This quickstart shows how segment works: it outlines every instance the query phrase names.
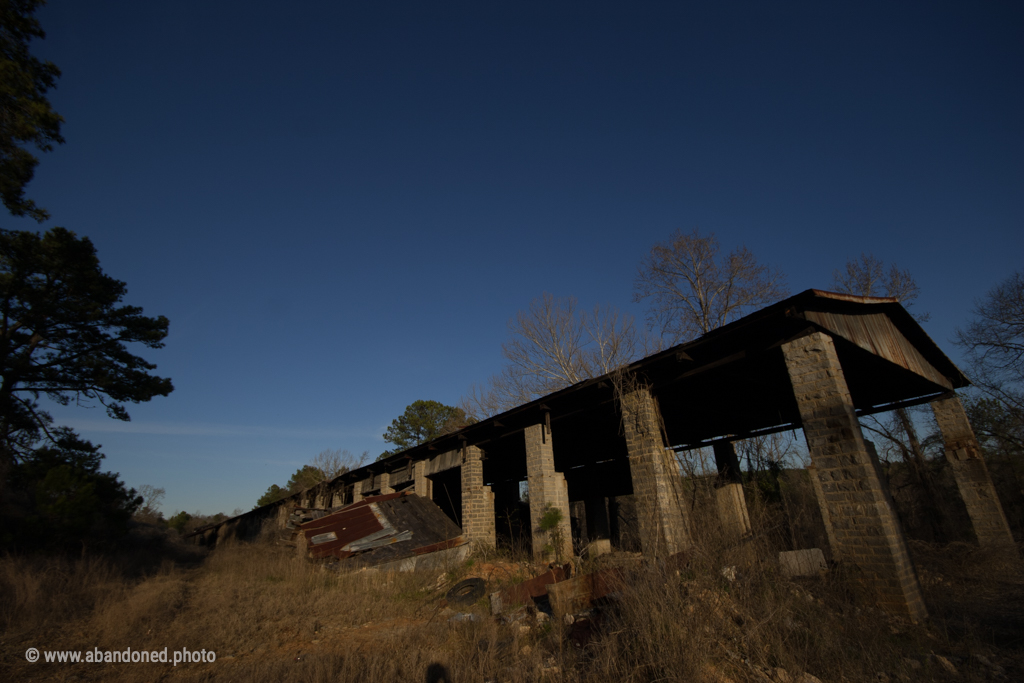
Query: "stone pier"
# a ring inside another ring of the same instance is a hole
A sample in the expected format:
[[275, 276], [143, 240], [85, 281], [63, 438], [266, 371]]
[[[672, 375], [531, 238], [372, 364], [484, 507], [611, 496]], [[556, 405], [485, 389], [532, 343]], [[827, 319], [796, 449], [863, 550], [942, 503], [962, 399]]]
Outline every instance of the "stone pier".
[[832, 339], [824, 333], [817, 332], [781, 345], [814, 468], [811, 473], [819, 477], [824, 508], [833, 528], [836, 554], [856, 570], [851, 579], [884, 610], [918, 621], [927, 617], [916, 575], [899, 522], [887, 499], [865, 443], [848, 388]]
[[416, 462], [413, 469], [414, 491], [418, 496], [433, 500], [432, 481], [425, 475], [427, 461], [420, 460]]
[[[572, 554], [572, 541], [569, 504], [567, 484], [564, 475], [555, 470], [551, 432], [545, 424], [535, 424], [523, 429], [525, 441], [532, 546], [534, 557], [540, 559], [569, 558]], [[540, 529], [541, 521], [550, 507], [561, 512], [561, 519], [557, 527], [557, 534]], [[555, 535], [560, 536], [561, 548], [556, 547]]]
[[372, 485], [372, 477], [371, 479], [356, 481], [353, 485], [353, 504], [364, 499], [363, 491], [369, 490]]
[[810, 480], [821, 512], [823, 524], [825, 528], [832, 560], [837, 561], [841, 560], [841, 557], [838, 543], [836, 539], [829, 512], [829, 507], [825, 498], [820, 478], [816, 467], [812, 463], [807, 468]]
[[483, 453], [477, 446], [466, 446], [462, 449], [461, 484], [462, 508], [462, 536], [475, 545], [492, 548], [496, 546], [494, 495], [489, 486], [483, 485]]
[[622, 419], [628, 451], [642, 549], [645, 556], [662, 557], [683, 551], [691, 545], [688, 520], [683, 508], [678, 470], [673, 453], [665, 447], [656, 402], [647, 389], [638, 389], [624, 396], [621, 403]]
[[960, 401], [955, 394], [931, 402], [931, 406], [944, 441], [946, 458], [952, 469], [959, 491], [971, 520], [974, 531], [980, 546], [986, 548], [1016, 549], [1013, 537], [984, 460], [978, 442]]
[[742, 483], [742, 477], [733, 442], [724, 441], [713, 444], [713, 450], [719, 475], [716, 485], [716, 502], [718, 517], [725, 535], [731, 541], [738, 541], [749, 536], [752, 531]]

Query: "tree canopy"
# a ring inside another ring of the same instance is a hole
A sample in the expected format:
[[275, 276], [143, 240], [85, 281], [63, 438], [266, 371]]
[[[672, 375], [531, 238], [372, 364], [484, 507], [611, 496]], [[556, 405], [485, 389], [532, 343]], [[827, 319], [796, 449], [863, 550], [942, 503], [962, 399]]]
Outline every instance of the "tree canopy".
[[704, 235], [695, 230], [688, 234], [677, 231], [665, 242], [655, 244], [640, 264], [634, 286], [634, 301], [648, 303], [648, 322], [651, 329], [659, 331], [669, 346], [695, 338], [738, 318], [755, 308], [772, 303], [786, 296], [787, 290], [783, 273], [760, 264], [748, 249], [740, 247], [725, 255], [719, 255], [720, 245], [713, 233]]
[[69, 428], [54, 428], [52, 442], [31, 452], [9, 473], [14, 505], [18, 512], [16, 520], [5, 519], [0, 535], [0, 545], [24, 548], [38, 547], [73, 548], [87, 540], [103, 542], [112, 541], [125, 533], [129, 520], [144, 500], [132, 489], [127, 489], [115, 473], [103, 472], [99, 469], [103, 456], [99, 451], [99, 447], [80, 439]]
[[635, 326], [633, 317], [610, 306], [596, 307], [590, 311], [577, 311], [578, 303], [575, 297], [560, 298], [547, 293], [532, 301], [528, 310], [521, 311], [509, 321], [510, 339], [502, 345], [502, 354], [507, 363], [501, 373], [491, 378], [484, 386], [474, 387], [461, 404], [466, 414], [479, 418], [496, 414], [581, 381], [608, 373], [657, 348], [658, 344], [647, 337]]
[[1017, 271], [989, 292], [985, 299], [976, 303], [973, 312], [975, 317], [967, 327], [957, 331], [956, 342], [964, 351], [970, 366], [972, 380], [982, 391], [1024, 422], [1024, 271]]
[[346, 449], [328, 449], [321, 452], [312, 459], [311, 463], [303, 466], [293, 473], [284, 487], [273, 483], [259, 499], [253, 509], [276, 502], [294, 494], [312, 487], [323, 481], [329, 481], [344, 473], [363, 465], [369, 457], [369, 452], [365, 452], [360, 456], [356, 456]]
[[[909, 270], [901, 269], [893, 262], [887, 268], [883, 261], [869, 253], [862, 253], [859, 258], [848, 260], [843, 270], [834, 270], [832, 287], [836, 292], [873, 297], [889, 297], [897, 299], [908, 311], [919, 296], [920, 289]], [[929, 313], [918, 313], [913, 316], [920, 323], [928, 322]]]
[[39, 221], [45, 220], [49, 214], [24, 195], [25, 187], [33, 178], [38, 159], [24, 147], [33, 144], [39, 151], [48, 151], [64, 141], [59, 131], [63, 120], [52, 108], [44, 94], [55, 85], [61, 71], [53, 64], [41, 61], [29, 53], [29, 42], [34, 38], [42, 38], [46, 35], [33, 15], [42, 0], [3, 0], [0, 4], [0, 198], [13, 216], [30, 216]]
[[326, 479], [323, 471], [312, 465], [304, 465], [291, 475], [289, 480], [284, 487], [273, 484], [267, 490], [258, 500], [254, 509], [276, 502], [294, 494], [312, 487]]
[[408, 449], [448, 433], [454, 432], [469, 423], [463, 409], [445, 405], [437, 401], [429, 400], [417, 400], [408, 406], [402, 415], [394, 420], [383, 436], [386, 441], [395, 445], [395, 449], [383, 453], [380, 458]]
[[50, 416], [39, 407], [37, 399], [43, 394], [60, 404], [95, 401], [104, 406], [109, 417], [122, 420], [130, 419], [122, 402], [139, 402], [172, 392], [172, 381], [149, 373], [157, 367], [129, 351], [129, 344], [141, 344], [152, 349], [161, 348], [169, 329], [166, 317], [147, 318], [140, 307], [121, 305], [127, 285], [103, 273], [91, 241], [62, 228], [54, 228], [41, 235], [28, 232], [0, 231], [0, 372], [0, 447], [7, 462], [23, 458], [41, 436], [51, 437]]

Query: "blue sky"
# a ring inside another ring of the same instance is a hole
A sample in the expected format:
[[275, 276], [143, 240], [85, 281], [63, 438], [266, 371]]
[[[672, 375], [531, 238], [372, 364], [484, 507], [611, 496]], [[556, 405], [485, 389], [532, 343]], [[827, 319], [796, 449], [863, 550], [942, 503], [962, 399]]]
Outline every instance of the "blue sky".
[[[499, 371], [508, 319], [542, 293], [577, 297], [584, 306], [609, 303], [643, 317], [630, 295], [636, 268], [645, 251], [676, 229], [714, 231], [726, 250], [742, 245], [787, 274], [791, 291], [830, 286], [833, 271], [865, 250], [912, 271], [923, 291], [917, 307], [932, 314], [926, 330], [956, 360], [952, 331], [969, 319], [972, 303], [1021, 266], [1024, 249], [1024, 10], [1019, 3], [591, 3], [205, 2], [51, 2], [37, 14], [48, 36], [32, 49], [64, 71], [50, 101], [65, 118], [65, 144], [43, 158], [28, 192], [61, 225], [94, 240], [105, 272], [128, 283], [128, 302], [172, 321], [166, 349], [144, 352], [177, 387], [171, 396], [130, 408], [132, 423], [110, 421], [100, 409], [57, 409], [54, 416], [104, 447], [107, 466], [131, 484], [165, 487], [164, 512], [248, 510], [264, 490], [328, 447], [380, 453], [385, 427], [415, 399], [456, 403], [470, 386]], [[4, 226], [37, 230], [32, 222], [7, 218]]]

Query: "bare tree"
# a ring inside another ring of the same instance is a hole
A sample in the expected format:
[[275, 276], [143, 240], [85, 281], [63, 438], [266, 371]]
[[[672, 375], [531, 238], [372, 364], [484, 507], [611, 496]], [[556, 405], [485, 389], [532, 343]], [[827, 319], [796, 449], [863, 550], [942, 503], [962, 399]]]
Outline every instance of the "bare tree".
[[144, 484], [139, 487], [138, 494], [142, 499], [142, 504], [136, 512], [135, 517], [143, 521], [154, 522], [160, 518], [160, 505], [164, 497], [166, 492], [164, 488], [159, 488], [148, 484]]
[[983, 392], [1003, 405], [1006, 410], [1016, 415], [1019, 420], [1024, 420], [1024, 271], [1017, 271], [989, 292], [986, 299], [976, 303], [972, 311], [976, 318], [966, 328], [957, 330], [954, 342], [964, 350], [972, 372], [972, 380]]
[[[909, 270], [900, 270], [894, 262], [885, 267], [884, 262], [869, 253], [862, 253], [859, 258], [848, 260], [843, 271], [837, 270], [833, 273], [833, 289], [838, 292], [862, 296], [889, 297], [897, 299], [908, 311], [919, 296], [920, 289]], [[928, 313], [913, 315], [918, 322], [927, 322], [930, 316]]]
[[655, 244], [640, 264], [634, 286], [634, 301], [648, 301], [648, 323], [650, 328], [659, 331], [668, 344], [676, 344], [707, 333], [741, 316], [750, 310], [784, 298], [788, 293], [782, 273], [759, 264], [751, 252], [742, 246], [723, 256], [719, 256], [720, 246], [713, 232], [703, 236], [696, 230], [686, 235], [677, 230], [666, 242]]
[[351, 470], [359, 468], [369, 460], [369, 451], [364, 451], [362, 455], [357, 457], [346, 449], [328, 449], [321, 452], [310, 461], [310, 466], [318, 471], [322, 476], [322, 481], [329, 481]]
[[546, 293], [542, 297], [535, 299], [527, 311], [521, 311], [509, 321], [510, 338], [502, 347], [502, 355], [508, 363], [500, 374], [490, 379], [486, 385], [473, 387], [461, 405], [466, 414], [477, 419], [496, 414], [584, 380], [611, 372], [655, 348], [635, 326], [633, 318], [609, 306], [594, 308], [590, 313], [577, 311], [578, 303], [574, 297], [559, 298]]

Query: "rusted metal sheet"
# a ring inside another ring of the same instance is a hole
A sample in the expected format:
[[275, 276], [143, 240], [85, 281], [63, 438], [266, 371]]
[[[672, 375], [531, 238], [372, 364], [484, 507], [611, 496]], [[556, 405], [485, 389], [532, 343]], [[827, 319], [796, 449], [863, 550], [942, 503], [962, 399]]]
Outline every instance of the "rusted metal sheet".
[[360, 563], [370, 565], [403, 557], [419, 555], [455, 547], [461, 542], [461, 531], [432, 502], [408, 492], [397, 492], [391, 494], [369, 497], [325, 516], [307, 522], [299, 526], [307, 542], [308, 554], [313, 559], [335, 558], [344, 560], [358, 556]]
[[610, 568], [554, 584], [548, 587], [548, 596], [552, 609], [556, 616], [560, 616], [564, 614], [574, 614], [588, 607], [593, 601], [601, 599], [623, 590], [626, 585], [626, 574], [623, 568]]
[[466, 542], [462, 536], [458, 536], [447, 540], [417, 548], [412, 551], [416, 555], [422, 555], [456, 547]]
[[342, 556], [351, 553], [342, 549], [354, 542], [385, 530], [375, 514], [371, 504], [365, 504], [350, 510], [346, 509], [337, 513], [304, 524], [299, 527], [306, 537], [310, 555], [315, 558], [323, 558], [331, 555]]
[[953, 388], [948, 378], [934, 368], [895, 326], [885, 313], [874, 313], [855, 315], [807, 310], [805, 314], [806, 319], [855, 344], [859, 347], [921, 376], [947, 389]]
[[534, 578], [505, 588], [491, 595], [491, 608], [493, 613], [497, 614], [511, 607], [519, 605], [531, 604], [534, 598], [538, 598], [547, 595], [549, 585], [565, 581], [569, 574], [568, 570], [563, 567], [557, 566]]

